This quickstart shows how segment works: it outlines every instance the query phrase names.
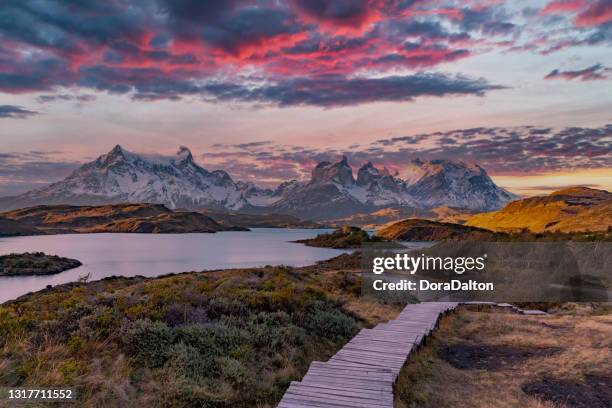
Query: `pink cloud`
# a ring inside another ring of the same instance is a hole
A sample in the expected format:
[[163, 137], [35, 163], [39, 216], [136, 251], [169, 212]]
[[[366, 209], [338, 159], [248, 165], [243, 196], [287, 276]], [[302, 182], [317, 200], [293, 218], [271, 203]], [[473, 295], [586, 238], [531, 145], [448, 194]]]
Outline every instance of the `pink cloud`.
[[575, 20], [575, 24], [580, 27], [588, 27], [597, 26], [612, 21], [612, 1], [606, 0], [600, 0], [593, 3], [589, 4], [587, 8], [578, 15]]
[[558, 68], [552, 71], [544, 78], [548, 80], [553, 79], [575, 80], [586, 81], [600, 80], [604, 80], [609, 78], [608, 74], [612, 69], [605, 67], [600, 64], [596, 64], [587, 68], [579, 70], [575, 70], [561, 71]]
[[541, 12], [543, 14], [571, 13], [580, 10], [583, 6], [585, 2], [584, 0], [553, 0], [544, 7]]

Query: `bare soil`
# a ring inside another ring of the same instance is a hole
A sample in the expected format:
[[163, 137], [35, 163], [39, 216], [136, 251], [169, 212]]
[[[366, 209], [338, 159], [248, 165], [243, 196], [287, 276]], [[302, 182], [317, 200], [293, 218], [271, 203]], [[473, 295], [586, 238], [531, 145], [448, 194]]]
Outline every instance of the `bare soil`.
[[550, 356], [562, 350], [561, 348], [555, 347], [532, 348], [501, 345], [484, 345], [457, 344], [442, 348], [439, 352], [439, 356], [458, 369], [476, 370], [497, 370], [509, 365], [521, 363], [533, 357]]
[[609, 374], [585, 374], [583, 380], [551, 378], [544, 378], [540, 380], [523, 384], [522, 389], [526, 394], [570, 408], [607, 408], [611, 406], [612, 400], [612, 378]]

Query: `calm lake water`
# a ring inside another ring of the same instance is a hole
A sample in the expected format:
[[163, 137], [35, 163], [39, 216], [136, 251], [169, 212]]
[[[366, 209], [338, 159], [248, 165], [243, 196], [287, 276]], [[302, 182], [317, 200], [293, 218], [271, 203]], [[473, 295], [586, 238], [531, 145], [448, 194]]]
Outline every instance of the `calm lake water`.
[[28, 292], [40, 290], [47, 286], [76, 281], [80, 277], [90, 273], [89, 280], [98, 280], [112, 275], [133, 276], [137, 275], [154, 276], [178, 272], [274, 265], [304, 266], [339, 255], [344, 251], [325, 248], [316, 248], [289, 242], [295, 240], [314, 237], [318, 234], [331, 231], [327, 229], [254, 229], [248, 232], [222, 232], [213, 234], [77, 234], [0, 238], [0, 254], [42, 251], [46, 253], [78, 259], [84, 264], [80, 267], [49, 276], [15, 277], [0, 277], [0, 303], [13, 299]]

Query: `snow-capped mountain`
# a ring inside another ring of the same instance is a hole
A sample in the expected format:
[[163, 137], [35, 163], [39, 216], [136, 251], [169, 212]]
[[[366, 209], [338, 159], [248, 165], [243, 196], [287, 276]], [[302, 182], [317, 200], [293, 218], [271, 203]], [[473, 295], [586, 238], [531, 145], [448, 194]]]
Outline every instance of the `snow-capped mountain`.
[[498, 209], [515, 197], [495, 184], [480, 166], [444, 160], [414, 160], [406, 165], [406, 177], [398, 178], [385, 169], [378, 169], [371, 162], [361, 166], [355, 178], [346, 156], [336, 163], [321, 162], [312, 171], [311, 180], [304, 182], [293, 180], [282, 183], [274, 190], [258, 188], [255, 184], [235, 181], [223, 170], [208, 171], [196, 163], [189, 149], [181, 147], [175, 156], [142, 155], [130, 152], [117, 145], [111, 151], [80, 167], [65, 179], [42, 189], [32, 191], [19, 196], [0, 198], [0, 208], [6, 210], [42, 204], [61, 204], [84, 205], [133, 202], [161, 203], [171, 208], [204, 208], [249, 212], [283, 213], [309, 219], [329, 219], [391, 207], [406, 207], [424, 209], [445, 206], [481, 211]]
[[390, 207], [409, 207], [421, 209], [429, 209], [441, 206], [445, 206], [483, 211], [494, 210], [502, 207], [516, 196], [496, 186], [481, 166], [443, 160], [415, 160], [409, 163], [408, 170], [412, 177], [408, 181], [395, 177], [386, 169], [380, 170], [370, 162], [359, 168], [356, 180], [346, 158], [336, 163], [321, 162], [313, 169], [311, 181], [304, 183], [295, 183], [292, 188], [284, 194], [282, 199], [272, 204], [271, 208], [276, 212], [284, 212], [311, 219], [320, 219], [340, 217]]
[[175, 156], [144, 155], [132, 153], [117, 145], [111, 151], [95, 160], [80, 167], [65, 179], [42, 189], [29, 192], [14, 198], [21, 206], [39, 204], [91, 204], [135, 202], [162, 203], [171, 208], [182, 208], [205, 207], [237, 210], [249, 204], [249, 196], [258, 202], [258, 196], [266, 193], [251, 185], [235, 183], [224, 170], [208, 171], [196, 164], [190, 151], [185, 147], [181, 147]]
[[497, 186], [482, 167], [474, 164], [444, 160], [435, 160], [427, 161], [416, 159], [409, 163], [409, 171], [414, 176], [406, 191], [419, 203], [420, 208], [433, 208], [441, 206], [447, 206], [482, 211], [489, 211], [501, 208], [508, 202], [518, 197]]

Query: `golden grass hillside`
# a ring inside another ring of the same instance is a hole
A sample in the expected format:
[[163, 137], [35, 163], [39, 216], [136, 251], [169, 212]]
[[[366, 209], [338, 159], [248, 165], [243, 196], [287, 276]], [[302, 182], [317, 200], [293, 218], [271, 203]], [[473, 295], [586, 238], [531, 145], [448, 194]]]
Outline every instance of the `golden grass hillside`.
[[485, 229], [458, 224], [441, 222], [415, 218], [416, 219], [407, 219], [390, 224], [388, 224], [377, 231], [377, 235], [388, 240], [415, 241], [428, 241], [451, 240], [474, 239], [492, 239], [496, 234]]
[[547, 196], [533, 197], [514, 201], [501, 210], [494, 212], [478, 214], [468, 219], [466, 225], [483, 228], [495, 231], [516, 231], [526, 229], [534, 233], [549, 232], [608, 231], [612, 226], [612, 193], [606, 191], [582, 187], [575, 187], [554, 192]]

